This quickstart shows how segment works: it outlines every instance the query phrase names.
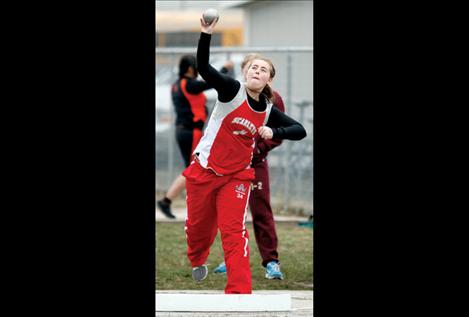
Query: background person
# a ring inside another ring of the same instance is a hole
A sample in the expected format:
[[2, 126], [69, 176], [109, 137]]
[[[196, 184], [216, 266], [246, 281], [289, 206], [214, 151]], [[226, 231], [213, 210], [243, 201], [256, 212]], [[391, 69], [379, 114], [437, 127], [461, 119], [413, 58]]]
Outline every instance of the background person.
[[[196, 65], [196, 57], [192, 55], [185, 55], [181, 57], [179, 64], [179, 77], [171, 87], [171, 93], [173, 105], [176, 113], [176, 139], [182, 156], [184, 161], [185, 167], [189, 166], [191, 155], [202, 136], [202, 130], [207, 119], [206, 95], [202, 92], [213, 87], [204, 81], [197, 80], [198, 73]], [[171, 219], [176, 218], [171, 209], [171, 202], [185, 189], [185, 179], [182, 175], [178, 175], [162, 199], [157, 201], [157, 205], [161, 212], [167, 217]], [[228, 60], [219, 72], [227, 73], [233, 69], [233, 63]]]

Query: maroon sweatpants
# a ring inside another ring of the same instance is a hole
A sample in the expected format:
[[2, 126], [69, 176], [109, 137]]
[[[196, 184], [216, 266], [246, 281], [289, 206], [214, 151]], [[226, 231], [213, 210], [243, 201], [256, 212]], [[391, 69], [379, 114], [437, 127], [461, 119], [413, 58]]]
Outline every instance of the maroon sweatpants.
[[267, 263], [273, 260], [278, 260], [278, 255], [277, 251], [278, 241], [276, 232], [274, 219], [270, 203], [270, 190], [268, 164], [266, 158], [264, 160], [254, 164], [252, 166], [255, 170], [255, 178], [252, 182], [252, 191], [249, 200], [249, 204], [252, 216], [255, 236], [258, 248], [262, 258], [262, 265], [265, 267]]

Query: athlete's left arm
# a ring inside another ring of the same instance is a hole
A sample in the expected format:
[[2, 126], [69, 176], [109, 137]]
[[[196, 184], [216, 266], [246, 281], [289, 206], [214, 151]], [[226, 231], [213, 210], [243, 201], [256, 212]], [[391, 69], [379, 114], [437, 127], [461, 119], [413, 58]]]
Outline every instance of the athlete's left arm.
[[[275, 140], [271, 139], [267, 140], [267, 139], [260, 138], [256, 140], [256, 149], [255, 153], [260, 154], [260, 155], [265, 154], [280, 145], [281, 145], [282, 141], [281, 139], [277, 139]], [[285, 113], [285, 108], [283, 100], [279, 93], [277, 91], [273, 91], [274, 96], [274, 100], [273, 107], [275, 107], [279, 109], [282, 113]]]
[[307, 133], [303, 126], [295, 120], [274, 107], [273, 106], [266, 126], [272, 130], [272, 134], [271, 138], [274, 139], [300, 140], [306, 137]]

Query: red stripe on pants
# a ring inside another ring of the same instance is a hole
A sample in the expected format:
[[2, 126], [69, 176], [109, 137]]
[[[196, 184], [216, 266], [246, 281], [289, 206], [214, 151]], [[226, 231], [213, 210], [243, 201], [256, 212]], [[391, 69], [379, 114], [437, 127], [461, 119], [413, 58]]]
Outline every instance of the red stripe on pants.
[[252, 290], [251, 274], [249, 262], [249, 236], [245, 224], [246, 211], [250, 190], [250, 183], [254, 176], [253, 168], [230, 175], [218, 176], [211, 171], [200, 166], [195, 160], [183, 173], [186, 178], [187, 204], [188, 212], [186, 223], [186, 232], [188, 248], [188, 257], [193, 267], [203, 265], [207, 260], [210, 248], [215, 238], [218, 229], [220, 229], [222, 242], [227, 270], [227, 283], [225, 289], [226, 294], [250, 294]]

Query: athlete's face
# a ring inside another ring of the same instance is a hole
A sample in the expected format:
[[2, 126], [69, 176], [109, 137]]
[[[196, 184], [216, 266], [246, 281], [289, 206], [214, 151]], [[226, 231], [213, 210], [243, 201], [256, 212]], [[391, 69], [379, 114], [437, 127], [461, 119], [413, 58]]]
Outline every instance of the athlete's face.
[[260, 92], [266, 85], [271, 83], [272, 79], [270, 75], [270, 67], [269, 63], [263, 60], [258, 59], [254, 59], [249, 66], [245, 74], [247, 87], [252, 90], [258, 91]]

